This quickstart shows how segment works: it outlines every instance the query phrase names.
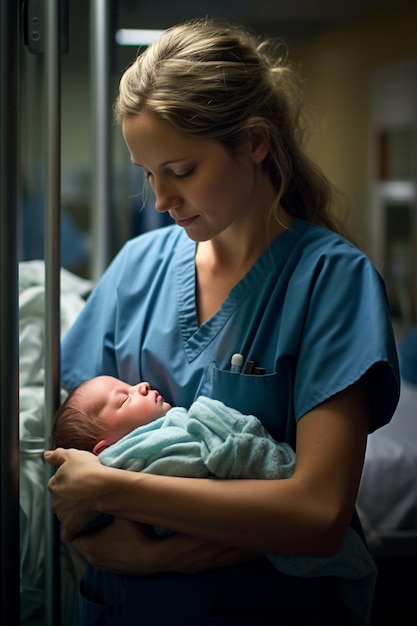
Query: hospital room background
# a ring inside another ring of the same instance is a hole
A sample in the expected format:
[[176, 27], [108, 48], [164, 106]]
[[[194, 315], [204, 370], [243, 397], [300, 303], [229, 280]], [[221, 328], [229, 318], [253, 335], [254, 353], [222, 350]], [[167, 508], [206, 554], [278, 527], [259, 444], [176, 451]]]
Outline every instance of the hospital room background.
[[186, 18], [213, 15], [244, 24], [257, 33], [285, 40], [291, 58], [299, 67], [305, 79], [306, 101], [312, 121], [309, 150], [349, 202], [347, 225], [357, 245], [370, 256], [386, 282], [399, 349], [402, 383], [400, 403], [392, 423], [370, 438], [357, 507], [379, 571], [371, 626], [416, 624], [417, 552], [417, 341], [417, 5], [416, 0], [302, 0], [208, 0], [60, 0], [0, 0], [1, 18], [1, 136], [0, 205], [1, 225], [1, 373], [1, 526], [1, 624], [66, 626], [70, 624], [72, 595], [83, 565], [71, 547], [60, 540], [58, 524], [50, 512], [45, 485], [49, 471], [42, 462], [52, 410], [59, 402], [59, 340], [73, 322], [97, 280], [127, 238], [170, 222], [170, 217], [155, 214], [151, 197], [143, 197], [140, 171], [133, 167], [112, 113], [119, 77], [145, 40], [125, 44], [122, 38], [126, 29], [163, 29]]

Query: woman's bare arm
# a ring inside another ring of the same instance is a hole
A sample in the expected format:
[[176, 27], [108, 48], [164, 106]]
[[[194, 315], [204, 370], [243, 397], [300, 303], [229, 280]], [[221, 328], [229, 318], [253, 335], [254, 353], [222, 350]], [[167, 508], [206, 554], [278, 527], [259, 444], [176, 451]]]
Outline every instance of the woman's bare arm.
[[81, 463], [77, 451], [55, 450], [46, 460], [61, 466], [49, 482], [49, 488], [53, 496], [53, 508], [66, 527], [70, 530], [76, 516], [74, 509], [113, 513], [117, 517], [148, 524], [163, 526], [202, 541], [239, 548], [254, 552], [275, 552], [322, 556], [333, 554], [340, 547], [353, 512], [365, 451], [368, 419], [366, 395], [361, 383], [357, 383], [319, 406], [301, 419], [297, 429], [297, 463], [293, 477], [283, 480], [226, 480], [179, 478], [137, 473], [103, 467], [98, 461], [84, 457]]

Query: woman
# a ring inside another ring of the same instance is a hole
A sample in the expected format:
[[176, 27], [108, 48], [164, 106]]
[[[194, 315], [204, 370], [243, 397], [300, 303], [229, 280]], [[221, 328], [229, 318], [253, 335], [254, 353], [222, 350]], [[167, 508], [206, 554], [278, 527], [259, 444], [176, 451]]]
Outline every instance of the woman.
[[[189, 407], [198, 394], [215, 398], [240, 411], [255, 414], [278, 441], [286, 441], [297, 450], [295, 474], [286, 480], [209, 480], [146, 475], [104, 467], [90, 453], [61, 449], [46, 453], [47, 461], [59, 468], [49, 482], [53, 509], [64, 524], [65, 535], [89, 561], [76, 606], [75, 624], [270, 624], [345, 624], [348, 619], [338, 591], [338, 577], [324, 576], [313, 580], [284, 574], [267, 561], [265, 553], [322, 557], [336, 554], [351, 526], [361, 533], [354, 510], [368, 433], [389, 421], [399, 398], [398, 365], [384, 285], [367, 257], [337, 233], [330, 184], [306, 156], [301, 143], [300, 107], [302, 95], [296, 75], [274, 49], [259, 43], [241, 29], [202, 19], [167, 30], [123, 75], [115, 111], [133, 162], [143, 169], [155, 194], [155, 210], [169, 214], [177, 224], [143, 235], [127, 243], [103, 276], [62, 346], [62, 378], [69, 389], [95, 375], [117, 376], [130, 383], [142, 379], [151, 380], [169, 404]], [[115, 515], [115, 523], [92, 535], [78, 534], [87, 521], [103, 512]], [[147, 524], [174, 529], [173, 536], [156, 542], [149, 534]], [[230, 370], [232, 354], [240, 353], [246, 362], [239, 373]]]

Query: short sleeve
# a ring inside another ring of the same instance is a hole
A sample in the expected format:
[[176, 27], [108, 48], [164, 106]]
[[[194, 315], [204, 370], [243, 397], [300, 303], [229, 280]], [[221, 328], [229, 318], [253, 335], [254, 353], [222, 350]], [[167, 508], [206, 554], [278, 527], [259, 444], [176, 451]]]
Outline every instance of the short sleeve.
[[337, 247], [320, 258], [303, 288], [311, 289], [295, 374], [295, 410], [297, 419], [320, 403], [356, 382], [366, 374], [370, 400], [370, 432], [388, 422], [392, 416], [399, 398], [399, 378], [397, 354], [386, 293], [382, 279], [367, 257], [352, 246], [344, 245], [339, 251]]

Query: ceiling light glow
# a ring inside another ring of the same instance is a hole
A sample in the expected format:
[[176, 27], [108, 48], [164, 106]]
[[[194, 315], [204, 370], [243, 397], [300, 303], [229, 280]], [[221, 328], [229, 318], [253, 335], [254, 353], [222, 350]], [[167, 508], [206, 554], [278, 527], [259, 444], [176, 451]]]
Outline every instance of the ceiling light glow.
[[152, 43], [164, 32], [163, 30], [149, 29], [119, 29], [116, 33], [115, 37], [117, 44], [124, 46], [146, 46]]

